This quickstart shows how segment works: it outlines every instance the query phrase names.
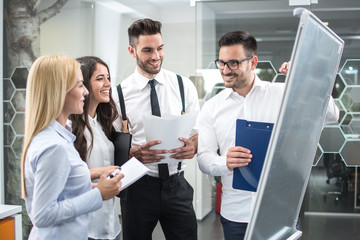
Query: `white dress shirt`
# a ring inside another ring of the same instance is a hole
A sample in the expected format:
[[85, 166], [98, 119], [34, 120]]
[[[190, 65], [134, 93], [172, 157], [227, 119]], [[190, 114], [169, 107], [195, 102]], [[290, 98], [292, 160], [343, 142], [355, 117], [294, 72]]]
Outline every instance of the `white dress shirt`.
[[[146, 143], [146, 141], [142, 115], [151, 115], [150, 90], [149, 79], [140, 74], [136, 69], [135, 72], [132, 74], [121, 83], [126, 109], [126, 113], [129, 120], [129, 130], [132, 135], [132, 147], [138, 147]], [[176, 74], [167, 70], [163, 69], [153, 78], [158, 82], [155, 86], [159, 102], [161, 114], [181, 115], [182, 105], [178, 82]], [[188, 78], [182, 77], [184, 86], [185, 104], [185, 112], [187, 113], [199, 110], [199, 106], [197, 92], [195, 86]], [[144, 164], [151, 170], [147, 175], [158, 177], [158, 163], [152, 163], [148, 164]], [[169, 163], [169, 174], [171, 175], [177, 173], [178, 161], [174, 159], [174, 163]], [[119, 105], [119, 100], [116, 88], [113, 88], [113, 97], [115, 102]], [[182, 171], [185, 166], [184, 160], [182, 163]], [[192, 134], [197, 131], [194, 130]]]
[[86, 164], [81, 159], [73, 144], [75, 136], [55, 120], [34, 137], [27, 151], [25, 162], [25, 180], [27, 195], [25, 202], [28, 214], [34, 226], [31, 231], [29, 239], [62, 239], [66, 240], [71, 239], [88, 239], [88, 213], [96, 210], [102, 207], [102, 197], [98, 188], [92, 189], [89, 170]]
[[[222, 189], [221, 215], [228, 220], [236, 222], [249, 222], [252, 211], [255, 201], [256, 193], [232, 188], [233, 171], [229, 171], [226, 165], [226, 156], [228, 149], [235, 146], [235, 132], [237, 119], [244, 119], [250, 121], [267, 122], [274, 123], [277, 119], [280, 108], [285, 87], [284, 83], [272, 83], [261, 81], [256, 75], [254, 84], [251, 90], [245, 98], [235, 92], [230, 88], [225, 89], [204, 104], [199, 117], [199, 136], [198, 159], [199, 166], [202, 172], [215, 176], [221, 176], [223, 186]], [[326, 122], [333, 122], [338, 120], [339, 111], [331, 97], [327, 111], [326, 118]], [[216, 153], [219, 148], [220, 156]]]
[[[116, 206], [115, 197], [105, 201], [104, 200], [102, 208], [96, 211], [89, 214], [88, 237], [95, 239], [114, 239], [120, 232], [121, 228], [118, 215]], [[93, 146], [92, 151], [88, 150], [87, 159], [87, 164], [89, 168], [93, 168], [114, 165], [114, 146], [112, 142], [107, 138], [100, 124], [97, 120], [97, 115], [94, 119], [88, 116], [89, 123], [91, 127], [93, 135]], [[86, 128], [84, 134], [87, 141], [87, 146], [89, 150], [91, 142], [91, 137], [90, 132], [88, 128]], [[92, 182], [98, 182], [98, 179], [97, 179]]]

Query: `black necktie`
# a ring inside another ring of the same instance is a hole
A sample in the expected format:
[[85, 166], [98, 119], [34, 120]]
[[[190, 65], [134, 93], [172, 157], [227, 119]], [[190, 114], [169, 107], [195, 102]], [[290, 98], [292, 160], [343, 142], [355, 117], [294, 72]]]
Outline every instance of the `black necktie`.
[[151, 105], [152, 115], [159, 116], [159, 117], [161, 116], [159, 103], [158, 100], [157, 94], [155, 88], [155, 79], [151, 79], [153, 80], [149, 80], [149, 83], [151, 87], [150, 96], [150, 101]]
[[[149, 82], [151, 87], [150, 96], [150, 101], [151, 105], [152, 115], [158, 116], [160, 117], [161, 116], [159, 103], [158, 100], [157, 94], [155, 88], [155, 79], [149, 80]], [[168, 179], [169, 177], [168, 163], [160, 163], [158, 164], [159, 178], [162, 179], [164, 181]]]

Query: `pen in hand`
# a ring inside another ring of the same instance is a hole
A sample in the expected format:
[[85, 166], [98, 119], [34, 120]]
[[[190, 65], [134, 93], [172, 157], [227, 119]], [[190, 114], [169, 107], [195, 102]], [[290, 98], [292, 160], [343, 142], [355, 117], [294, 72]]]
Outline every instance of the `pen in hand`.
[[116, 176], [118, 172], [119, 174], [121, 172], [121, 168], [120, 167], [118, 168], [107, 177], [107, 179], [110, 179]]

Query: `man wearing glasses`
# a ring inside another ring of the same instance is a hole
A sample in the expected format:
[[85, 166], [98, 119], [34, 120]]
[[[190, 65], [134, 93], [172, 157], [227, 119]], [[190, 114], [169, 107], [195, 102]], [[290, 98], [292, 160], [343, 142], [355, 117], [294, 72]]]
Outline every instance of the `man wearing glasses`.
[[[266, 122], [274, 123], [278, 116], [285, 87], [284, 83], [271, 83], [260, 80], [254, 71], [258, 63], [257, 50], [257, 43], [254, 37], [247, 32], [237, 31], [227, 33], [221, 37], [218, 43], [219, 47], [219, 58], [215, 61], [224, 81], [225, 89], [203, 105], [199, 118], [199, 132], [198, 161], [200, 169], [205, 173], [216, 176], [221, 176], [223, 186], [222, 190], [221, 213], [220, 220], [223, 227], [225, 240], [234, 239], [243, 239], [245, 234], [255, 201], [256, 193], [232, 188], [233, 174], [234, 168], [247, 166], [251, 161], [252, 155], [250, 150], [239, 146], [235, 147], [235, 131], [237, 119], [244, 119], [249, 121]], [[339, 111], [331, 97], [326, 115], [326, 123], [334, 122], [338, 120]]]

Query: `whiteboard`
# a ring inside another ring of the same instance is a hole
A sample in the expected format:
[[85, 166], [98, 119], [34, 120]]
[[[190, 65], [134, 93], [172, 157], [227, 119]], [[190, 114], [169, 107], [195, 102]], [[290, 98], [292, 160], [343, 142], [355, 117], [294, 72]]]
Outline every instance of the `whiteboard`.
[[339, 37], [311, 12], [302, 8], [294, 9], [294, 15], [301, 17], [291, 58], [291, 63], [286, 80], [286, 86], [282, 104], [277, 122], [275, 124], [269, 145], [258, 189], [258, 193], [252, 217], [247, 229], [245, 239], [250, 240], [277, 239], [286, 239], [298, 232], [295, 227], [299, 214], [301, 205], [310, 175], [313, 161], [320, 136], [328, 102], [334, 83], [344, 45], [343, 40]]

